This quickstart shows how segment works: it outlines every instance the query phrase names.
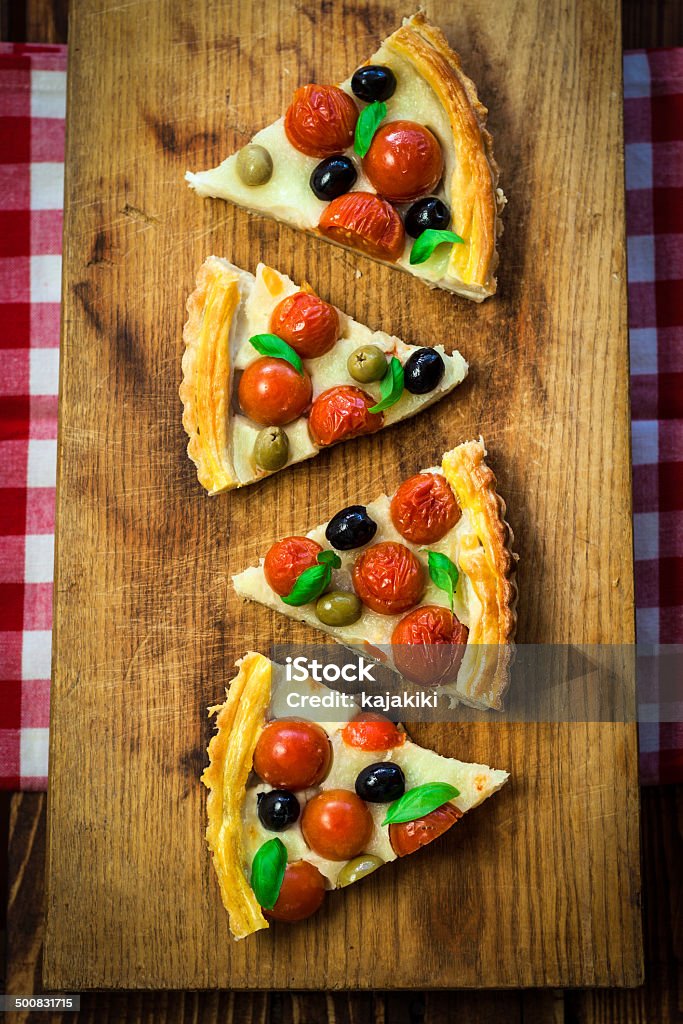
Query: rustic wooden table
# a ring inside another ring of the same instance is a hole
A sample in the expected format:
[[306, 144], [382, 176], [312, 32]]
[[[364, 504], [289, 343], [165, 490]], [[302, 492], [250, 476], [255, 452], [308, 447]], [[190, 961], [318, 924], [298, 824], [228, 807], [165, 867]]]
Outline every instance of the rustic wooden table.
[[[84, 998], [83, 1019], [184, 1021], [195, 1020], [257, 1021], [269, 1024], [294, 1020], [314, 1024], [326, 1021], [444, 1022], [514, 1021], [555, 1022], [665, 1022], [683, 1019], [682, 958], [680, 916], [682, 890], [680, 874], [683, 824], [683, 788], [667, 788], [643, 793], [644, 920], [646, 935], [646, 985], [632, 991], [560, 992], [545, 991], [420, 994], [313, 994], [271, 993], [266, 995], [181, 993], [92, 994]], [[9, 842], [6, 848], [0, 823], [0, 842], [8, 851], [9, 896], [6, 926], [8, 953], [7, 990], [16, 993], [39, 992], [44, 900], [42, 880], [45, 840], [45, 797], [26, 793], [3, 800], [3, 811], [9, 810]], [[624, 46], [673, 45], [683, 43], [681, 3], [631, 3], [624, 6]], [[2, 23], [4, 37], [59, 41], [65, 39], [66, 21], [63, 3], [6, 4]]]

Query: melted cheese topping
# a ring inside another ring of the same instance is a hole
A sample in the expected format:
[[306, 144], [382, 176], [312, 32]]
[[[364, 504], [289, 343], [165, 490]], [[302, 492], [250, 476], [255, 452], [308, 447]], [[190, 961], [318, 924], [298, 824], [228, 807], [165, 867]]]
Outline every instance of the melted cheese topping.
[[[248, 340], [254, 335], [269, 332], [272, 312], [281, 300], [301, 290], [287, 277], [259, 263], [255, 279], [244, 273], [239, 283], [243, 300], [240, 311], [233, 324], [231, 347], [233, 373], [240, 371], [261, 356]], [[338, 310], [342, 335], [330, 352], [320, 358], [303, 360], [312, 382], [313, 399], [332, 386], [350, 384], [361, 388], [378, 401], [380, 397], [380, 382], [360, 384], [350, 376], [347, 366], [348, 357], [356, 347], [368, 344], [376, 345], [389, 355], [395, 355], [403, 364], [417, 348], [381, 331], [374, 332]], [[458, 351], [446, 355], [443, 345], [434, 345], [444, 361], [445, 372], [437, 387], [425, 395], [415, 395], [405, 390], [399, 401], [384, 412], [384, 426], [408, 418], [437, 401], [463, 381], [469, 366]], [[252, 457], [255, 438], [262, 428], [240, 414], [234, 397], [231, 424], [232, 430], [229, 457], [240, 484], [252, 482], [268, 474], [258, 470]], [[310, 436], [307, 419], [304, 415], [284, 428], [289, 440], [289, 465], [314, 457], [319, 449]]]
[[[428, 782], [447, 782], [459, 790], [459, 796], [451, 801], [463, 813], [475, 807], [503, 785], [508, 777], [508, 773], [477, 764], [464, 763], [419, 746], [407, 738], [401, 746], [387, 751], [364, 751], [347, 745], [342, 738], [341, 731], [344, 721], [331, 723], [321, 723], [328, 733], [332, 748], [332, 761], [329, 773], [320, 786], [297, 793], [302, 813], [307, 802], [319, 792], [331, 789], [355, 790], [355, 778], [364, 767], [379, 761], [392, 761], [402, 767], [406, 782], [406, 791]], [[244, 826], [244, 846], [247, 865], [250, 866], [257, 851], [262, 844], [277, 835], [287, 848], [289, 862], [304, 859], [314, 864], [325, 878], [330, 888], [336, 888], [339, 874], [346, 862], [329, 860], [318, 855], [308, 847], [301, 829], [301, 818], [283, 832], [273, 833], [263, 827], [257, 814], [258, 794], [274, 788], [253, 777], [247, 789], [243, 818]], [[397, 859], [389, 839], [389, 826], [382, 826], [388, 805], [367, 803], [374, 825], [372, 836], [364, 852], [380, 857], [385, 863]], [[282, 707], [283, 691], [293, 688], [281, 677], [274, 687], [270, 718], [281, 716], [272, 714], [275, 707]], [[297, 685], [302, 691], [315, 692], [321, 695], [332, 692], [322, 684], [310, 681]], [[347, 719], [354, 717], [356, 710], [348, 710]]]
[[[300, 229], [316, 232], [321, 215], [327, 204], [316, 197], [310, 187], [309, 179], [320, 159], [302, 154], [291, 145], [284, 130], [284, 117], [256, 133], [251, 142], [267, 148], [273, 160], [273, 173], [268, 183], [258, 186], [246, 186], [237, 174], [235, 153], [211, 171], [186, 174], [186, 179], [200, 196], [209, 196], [233, 201], [257, 213], [265, 213]], [[444, 159], [444, 172], [438, 188], [433, 192], [450, 207], [450, 199], [443, 185], [443, 181], [451, 181], [456, 164], [456, 156], [451, 127], [447, 113], [432, 88], [409, 63], [383, 45], [368, 61], [372, 64], [381, 64], [392, 68], [398, 85], [394, 94], [387, 102], [387, 115], [383, 123], [398, 120], [411, 120], [427, 126], [439, 140]], [[395, 264], [426, 281], [447, 286], [450, 246], [442, 244], [424, 264], [409, 266], [409, 254], [414, 240], [406, 235], [404, 253]], [[352, 191], [377, 192], [362, 171], [360, 159], [351, 147], [344, 152], [353, 161], [359, 175]], [[349, 79], [340, 85], [360, 107], [365, 107], [353, 95]], [[398, 204], [399, 211], [405, 212], [411, 204]], [[467, 291], [466, 286], [459, 284], [458, 291]], [[459, 225], [453, 225], [453, 229], [458, 233]]]

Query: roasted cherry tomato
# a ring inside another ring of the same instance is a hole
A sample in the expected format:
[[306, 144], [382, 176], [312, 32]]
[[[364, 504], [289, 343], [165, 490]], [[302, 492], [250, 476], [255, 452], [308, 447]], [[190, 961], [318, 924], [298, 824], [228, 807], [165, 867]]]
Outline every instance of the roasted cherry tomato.
[[452, 489], [443, 475], [435, 473], [422, 473], [411, 477], [401, 484], [392, 499], [390, 507], [391, 519], [397, 531], [405, 538], [415, 544], [431, 544], [439, 541], [460, 519], [461, 511]]
[[331, 748], [327, 733], [318, 724], [301, 720], [280, 719], [267, 724], [262, 731], [255, 748], [253, 762], [254, 770], [259, 777], [278, 789], [299, 790], [320, 784], [328, 772], [331, 758]]
[[298, 536], [290, 536], [274, 543], [266, 555], [264, 562], [264, 575], [269, 586], [280, 596], [287, 596], [291, 591], [296, 581], [302, 572], [316, 564], [318, 554], [323, 550], [321, 546], [309, 538]]
[[406, 611], [420, 600], [425, 587], [425, 573], [422, 564], [406, 546], [395, 542], [381, 542], [365, 550], [356, 560], [352, 574], [354, 588], [363, 602], [374, 611], [380, 614], [391, 615]]
[[355, 128], [359, 112], [354, 100], [337, 86], [310, 84], [297, 89], [285, 116], [285, 132], [291, 144], [299, 151], [309, 156], [324, 157], [342, 152], [353, 144]]
[[392, 650], [395, 666], [404, 677], [422, 685], [435, 685], [456, 677], [468, 637], [468, 630], [448, 608], [434, 605], [425, 605], [406, 615], [396, 626], [392, 635]]
[[345, 725], [342, 731], [342, 739], [350, 746], [367, 751], [386, 751], [402, 745], [405, 741], [405, 733], [399, 730], [395, 724], [380, 714], [372, 712], [364, 712]]
[[443, 174], [443, 156], [437, 139], [429, 129], [415, 122], [403, 120], [384, 123], [375, 134], [369, 149], [363, 160], [363, 170], [378, 193], [392, 202], [409, 202], [434, 189]]
[[453, 804], [447, 803], [423, 817], [409, 822], [389, 825], [389, 836], [391, 845], [397, 856], [402, 857], [414, 852], [421, 847], [426, 845], [443, 834], [462, 817], [462, 813]]
[[326, 889], [324, 877], [314, 865], [307, 861], [299, 860], [287, 865], [279, 895], [273, 909], [263, 911], [266, 917], [276, 920], [291, 922], [303, 920], [316, 912], [324, 901]]
[[269, 357], [260, 357], [249, 364], [243, 372], [239, 382], [238, 393], [239, 404], [247, 417], [260, 424], [267, 426], [281, 426], [289, 423], [301, 416], [310, 403], [312, 394], [311, 378], [304, 370], [303, 376], [286, 360]]
[[379, 196], [367, 192], [355, 191], [341, 196], [330, 203], [321, 216], [318, 227], [322, 234], [336, 242], [362, 251], [371, 256], [383, 260], [394, 262], [403, 254], [405, 242], [405, 231], [399, 214], [391, 205]]
[[365, 851], [373, 830], [373, 818], [367, 806], [353, 791], [341, 789], [331, 789], [320, 792], [307, 803], [301, 819], [301, 827], [304, 838], [311, 849], [324, 858], [337, 861], [346, 861]]
[[281, 301], [275, 308], [271, 316], [270, 331], [286, 342], [303, 358], [313, 358], [321, 356], [330, 351], [339, 337], [340, 329], [339, 317], [336, 309], [316, 296], [303, 291], [299, 291]]
[[350, 385], [338, 385], [325, 391], [316, 398], [312, 405], [309, 417], [309, 429], [314, 442], [319, 446], [326, 446], [361, 435], [373, 433], [382, 427], [384, 418], [382, 413], [370, 413], [370, 408], [376, 404], [374, 399], [360, 388]]

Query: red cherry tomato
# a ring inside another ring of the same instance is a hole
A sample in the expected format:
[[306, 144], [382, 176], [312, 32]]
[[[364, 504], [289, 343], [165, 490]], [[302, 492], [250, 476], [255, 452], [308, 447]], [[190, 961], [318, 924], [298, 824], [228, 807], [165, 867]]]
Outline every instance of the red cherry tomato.
[[439, 606], [427, 605], [414, 610], [400, 620], [393, 632], [391, 641], [394, 661], [397, 670], [406, 678], [423, 685], [434, 685], [456, 677], [468, 637], [468, 630], [449, 609]]
[[396, 261], [403, 253], [405, 244], [405, 230], [398, 212], [386, 201], [373, 193], [354, 191], [340, 196], [332, 201], [323, 212], [318, 225], [320, 232], [327, 237], [343, 245], [360, 250], [375, 258], [392, 262]]
[[354, 100], [337, 86], [310, 84], [297, 89], [285, 116], [285, 132], [291, 144], [299, 151], [309, 156], [318, 157], [330, 156], [342, 152], [353, 144], [355, 128], [359, 113]]
[[421, 847], [426, 845], [443, 834], [457, 821], [462, 817], [462, 812], [451, 803], [447, 803], [423, 817], [410, 822], [389, 825], [389, 838], [392, 847], [397, 856], [402, 857], [414, 852]]
[[246, 416], [260, 424], [278, 426], [287, 424], [301, 416], [311, 401], [312, 389], [310, 377], [305, 371], [301, 374], [285, 360], [271, 357], [261, 357], [250, 363], [243, 372], [239, 383], [238, 392], [239, 403]]
[[309, 801], [304, 809], [301, 821], [301, 827], [304, 838], [311, 849], [324, 858], [337, 861], [353, 858], [364, 851], [371, 837], [373, 829], [373, 820], [367, 805], [352, 791], [341, 789], [323, 790]]
[[338, 385], [323, 392], [314, 400], [309, 417], [309, 429], [314, 442], [319, 446], [328, 446], [358, 436], [375, 432], [382, 427], [384, 419], [383, 413], [370, 413], [370, 408], [376, 404], [375, 399], [360, 388], [350, 385]]
[[451, 487], [442, 474], [422, 473], [409, 478], [401, 484], [392, 499], [390, 509], [392, 521], [398, 532], [405, 538], [415, 544], [430, 544], [439, 541], [458, 521], [461, 515], [461, 511]]
[[316, 296], [303, 291], [299, 291], [281, 301], [275, 308], [271, 316], [270, 331], [289, 344], [302, 358], [313, 358], [321, 356], [331, 350], [340, 335], [339, 317], [336, 309]]
[[265, 557], [264, 564], [264, 575], [269, 586], [280, 596], [287, 596], [291, 591], [296, 581], [303, 571], [317, 563], [317, 555], [324, 549], [314, 541], [306, 537], [292, 536], [281, 540], [272, 545]]
[[443, 157], [438, 141], [429, 129], [413, 121], [399, 120], [384, 124], [376, 131], [369, 149], [363, 160], [363, 170], [378, 193], [388, 200], [395, 202], [408, 202], [432, 191], [439, 181], [443, 172]]
[[347, 745], [367, 751], [386, 751], [402, 745], [405, 741], [405, 733], [400, 731], [394, 723], [377, 713], [368, 712], [362, 714], [345, 725], [342, 731], [342, 738]]
[[279, 895], [273, 909], [263, 911], [266, 917], [277, 920], [291, 922], [299, 921], [309, 917], [317, 911], [324, 900], [326, 889], [324, 877], [314, 865], [307, 861], [299, 860], [287, 865]]
[[328, 772], [331, 758], [331, 749], [329, 739], [325, 731], [317, 724], [300, 720], [277, 720], [266, 725], [259, 738], [254, 753], [253, 766], [257, 775], [274, 787], [295, 790], [303, 789], [320, 784]]
[[380, 614], [392, 615], [405, 611], [420, 600], [425, 586], [425, 574], [423, 566], [414, 554], [404, 545], [394, 542], [382, 542], [368, 548], [356, 559], [352, 574], [354, 588], [363, 602], [374, 611]]

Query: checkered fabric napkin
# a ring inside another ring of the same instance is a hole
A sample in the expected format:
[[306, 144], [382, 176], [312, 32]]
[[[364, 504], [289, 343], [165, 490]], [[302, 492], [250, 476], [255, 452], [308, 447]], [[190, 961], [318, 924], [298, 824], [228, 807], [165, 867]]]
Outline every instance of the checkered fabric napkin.
[[0, 780], [2, 788], [42, 789], [46, 788], [49, 712], [59, 338], [66, 61], [66, 47], [0, 44], [0, 345], [4, 367], [0, 382]]
[[[0, 45], [0, 341], [6, 365], [0, 414], [0, 788], [44, 789], [46, 785], [57, 406], [61, 237], [66, 48]], [[683, 643], [683, 119], [683, 49], [625, 55], [625, 113], [632, 387], [637, 624], [641, 643]], [[683, 726], [663, 724], [641, 726], [641, 777], [646, 782], [683, 780]]]
[[[631, 374], [636, 603], [638, 642], [650, 644], [683, 644], [683, 48], [627, 53], [624, 60], [625, 125]], [[643, 782], [683, 781], [683, 723], [640, 724], [641, 778]]]

